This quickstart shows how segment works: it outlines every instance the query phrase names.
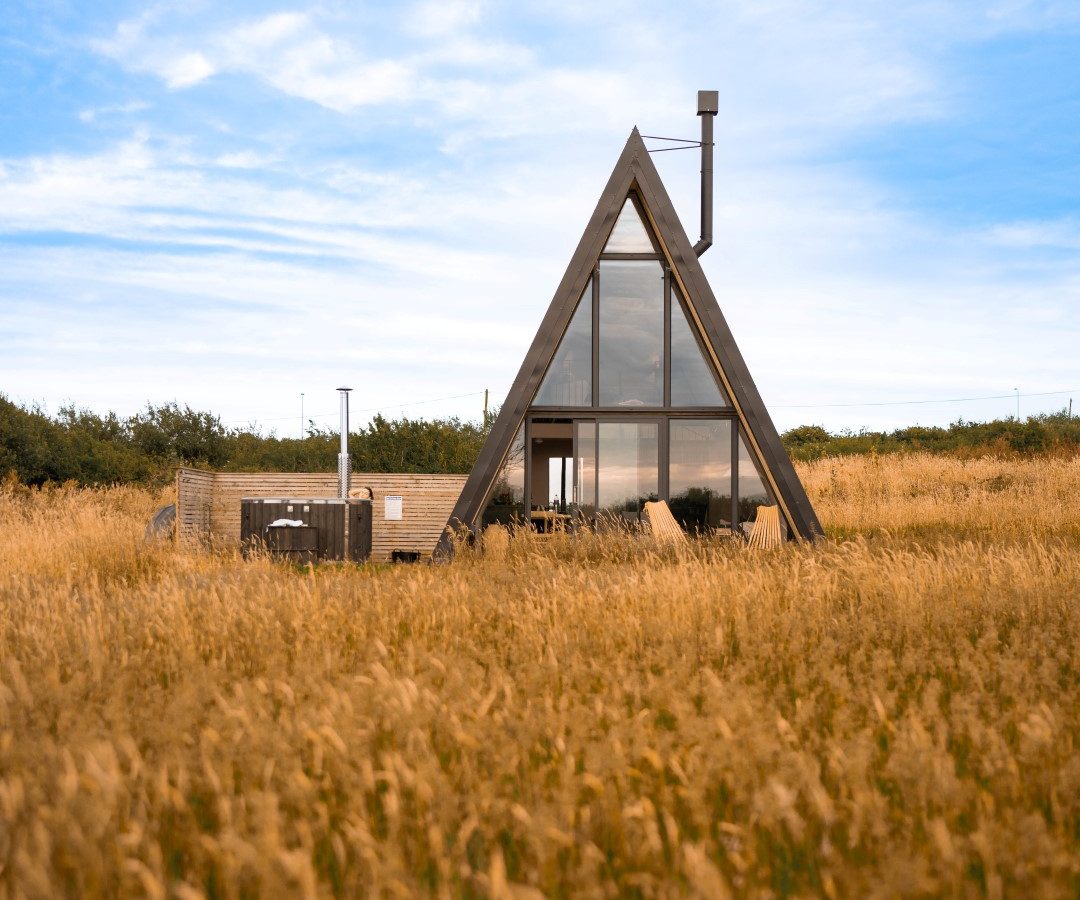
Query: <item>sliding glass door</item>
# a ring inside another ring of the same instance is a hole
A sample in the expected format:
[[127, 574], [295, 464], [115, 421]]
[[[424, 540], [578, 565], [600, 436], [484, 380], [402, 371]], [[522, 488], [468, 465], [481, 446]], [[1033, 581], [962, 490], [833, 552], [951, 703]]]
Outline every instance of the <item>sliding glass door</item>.
[[669, 424], [668, 486], [669, 504], [674, 517], [686, 530], [702, 532], [717, 528], [730, 528], [733, 514], [733, 420], [672, 419]]
[[593, 521], [596, 511], [597, 422], [591, 421], [575, 421], [574, 426], [574, 505], [577, 516], [587, 521]]
[[[688, 532], [703, 533], [719, 529], [749, 530], [759, 505], [776, 503], [734, 417], [709, 418], [685, 414], [679, 415], [598, 416], [594, 418], [536, 419], [531, 423], [530, 509], [550, 508], [549, 495], [557, 481], [567, 506], [560, 508], [574, 520], [606, 524], [639, 522], [645, 501], [665, 498], [677, 522]], [[559, 457], [560, 475], [565, 468], [565, 482], [548, 475], [552, 455]]]
[[633, 523], [639, 521], [644, 502], [659, 499], [659, 424], [655, 422], [600, 422], [598, 426], [598, 449], [597, 502], [598, 516], [610, 521]]
[[575, 495], [577, 507], [582, 515], [609, 522], [639, 522], [644, 501], [658, 499], [659, 493], [660, 421], [577, 421], [575, 425]]

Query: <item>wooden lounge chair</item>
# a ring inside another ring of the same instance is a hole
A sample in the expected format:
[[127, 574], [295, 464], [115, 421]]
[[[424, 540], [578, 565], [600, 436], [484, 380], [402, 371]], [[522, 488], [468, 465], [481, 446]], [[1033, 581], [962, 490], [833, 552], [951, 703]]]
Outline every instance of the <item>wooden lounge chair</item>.
[[649, 524], [652, 533], [658, 540], [666, 542], [682, 543], [686, 542], [686, 536], [682, 529], [674, 518], [666, 501], [646, 501], [643, 509], [645, 521]]
[[758, 506], [756, 513], [756, 518], [749, 539], [749, 546], [754, 548], [769, 549], [778, 547], [783, 543], [779, 515], [779, 506]]

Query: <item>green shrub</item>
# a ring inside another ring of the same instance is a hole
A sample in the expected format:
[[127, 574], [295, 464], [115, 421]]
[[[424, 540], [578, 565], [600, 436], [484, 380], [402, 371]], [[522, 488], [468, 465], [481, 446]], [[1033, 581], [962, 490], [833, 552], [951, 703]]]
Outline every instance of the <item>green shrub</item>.
[[[335, 471], [339, 440], [337, 432], [311, 427], [305, 439], [261, 435], [245, 428], [227, 429], [217, 416], [172, 403], [146, 409], [125, 419], [112, 413], [102, 416], [67, 405], [53, 418], [38, 408], [23, 408], [0, 396], [0, 474], [12, 471], [23, 484], [73, 481], [83, 485], [128, 483], [165, 484], [178, 466], [187, 465], [225, 471]], [[349, 439], [354, 471], [464, 473], [471, 469], [488, 430], [484, 425], [454, 418], [431, 420], [388, 420], [379, 416]]]
[[913, 426], [888, 432], [869, 431], [830, 433], [821, 426], [804, 425], [785, 432], [782, 439], [791, 456], [804, 461], [839, 455], [896, 452], [923, 452], [959, 454], [1026, 455], [1045, 453], [1075, 453], [1080, 447], [1080, 419], [1063, 412], [1037, 415], [1020, 422], [1013, 418], [976, 423], [959, 420], [946, 428], [938, 427]]

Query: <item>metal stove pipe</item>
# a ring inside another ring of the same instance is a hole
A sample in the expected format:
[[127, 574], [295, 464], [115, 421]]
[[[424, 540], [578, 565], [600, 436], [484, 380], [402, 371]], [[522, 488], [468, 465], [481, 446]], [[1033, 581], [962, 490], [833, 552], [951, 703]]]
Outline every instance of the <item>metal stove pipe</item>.
[[712, 245], [713, 231], [713, 121], [718, 111], [718, 91], [704, 91], [698, 91], [698, 115], [701, 119], [701, 238], [693, 248], [696, 255], [700, 257]]
[[351, 472], [351, 465], [348, 448], [349, 420], [349, 399], [348, 395], [352, 388], [348, 387], [339, 387], [338, 390], [340, 398], [340, 445], [338, 459], [339, 498], [347, 499], [349, 495]]

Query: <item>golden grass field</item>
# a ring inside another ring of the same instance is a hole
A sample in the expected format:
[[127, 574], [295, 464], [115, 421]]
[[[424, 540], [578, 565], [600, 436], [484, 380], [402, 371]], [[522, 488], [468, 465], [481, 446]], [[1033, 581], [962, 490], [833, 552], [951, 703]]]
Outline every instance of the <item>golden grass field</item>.
[[143, 542], [143, 527], [159, 498], [135, 489], [27, 491], [8, 482], [0, 497], [0, 898], [67, 896], [231, 897], [334, 896], [974, 896], [1077, 897], [1080, 888], [1080, 459], [967, 460], [917, 455], [824, 461], [799, 468], [831, 539], [814, 546], [755, 552], [723, 542], [659, 548], [640, 538], [517, 539], [503, 559], [468, 551], [446, 566], [291, 569], [279, 564]]

